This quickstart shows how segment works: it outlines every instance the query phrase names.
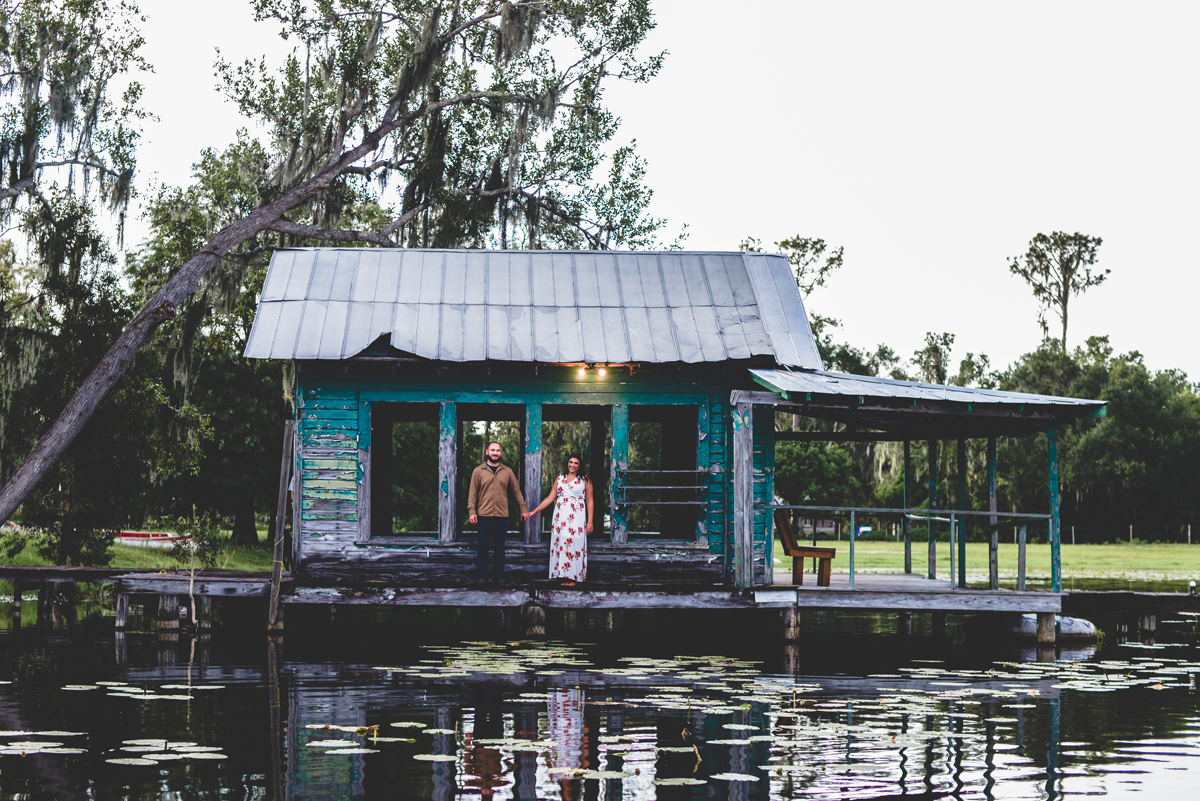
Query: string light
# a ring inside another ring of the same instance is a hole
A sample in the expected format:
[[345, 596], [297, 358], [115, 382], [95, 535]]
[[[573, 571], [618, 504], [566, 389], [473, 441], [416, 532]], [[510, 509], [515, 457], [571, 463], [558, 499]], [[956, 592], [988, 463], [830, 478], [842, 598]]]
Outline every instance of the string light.
[[605, 377], [607, 373], [606, 369], [602, 367], [597, 370], [599, 377]]
[[586, 373], [586, 367], [583, 367], [579, 368], [578, 373], [577, 373], [580, 378], [585, 377]]

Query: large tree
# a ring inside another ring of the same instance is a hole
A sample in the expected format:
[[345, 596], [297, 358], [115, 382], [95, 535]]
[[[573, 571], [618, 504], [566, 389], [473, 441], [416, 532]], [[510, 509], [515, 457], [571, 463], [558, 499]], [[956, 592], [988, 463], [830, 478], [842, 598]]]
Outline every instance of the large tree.
[[[257, 0], [256, 14], [279, 22], [299, 48], [277, 72], [255, 62], [221, 65], [222, 80], [241, 110], [269, 128], [271, 148], [253, 172], [258, 194], [255, 209], [221, 228], [172, 273], [122, 333], [0, 493], [0, 520], [6, 520], [61, 454], [162, 323], [172, 318], [215, 269], [246, 241], [267, 232], [331, 242], [435, 246], [580, 244], [593, 247], [649, 245], [660, 223], [645, 214], [650, 195], [642, 183], [645, 168], [630, 146], [605, 154], [618, 122], [601, 104], [605, 78], [646, 81], [658, 71], [662, 55], [640, 56], [638, 50], [653, 23], [647, 0], [544, 0], [524, 2], [411, 0], [375, 6], [355, 0], [333, 0], [309, 7], [290, 0]], [[345, 226], [346, 198], [381, 187], [396, 191], [397, 202], [378, 204], [387, 215]], [[606, 169], [604, 181], [593, 181], [592, 174]]]
[[1031, 240], [1026, 254], [1011, 259], [1009, 265], [1010, 272], [1023, 278], [1029, 285], [1035, 298], [1043, 306], [1039, 318], [1044, 334], [1048, 335], [1048, 325], [1045, 319], [1045, 312], [1048, 308], [1059, 317], [1061, 324], [1061, 348], [1065, 351], [1067, 347], [1068, 311], [1071, 298], [1080, 294], [1089, 288], [1101, 284], [1110, 273], [1109, 269], [1093, 272], [1091, 268], [1096, 262], [1102, 239], [1078, 233], [1070, 234], [1056, 231], [1048, 235], [1039, 233]]

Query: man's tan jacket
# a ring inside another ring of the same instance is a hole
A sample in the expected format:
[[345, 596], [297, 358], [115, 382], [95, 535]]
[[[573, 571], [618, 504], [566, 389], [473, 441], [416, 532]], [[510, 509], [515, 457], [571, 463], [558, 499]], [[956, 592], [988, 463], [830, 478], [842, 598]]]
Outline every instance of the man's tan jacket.
[[508, 494], [510, 490], [517, 501], [520, 513], [526, 513], [526, 504], [514, 472], [502, 462], [494, 471], [484, 463], [476, 467], [472, 474], [468, 499], [468, 514], [489, 517], [508, 517]]

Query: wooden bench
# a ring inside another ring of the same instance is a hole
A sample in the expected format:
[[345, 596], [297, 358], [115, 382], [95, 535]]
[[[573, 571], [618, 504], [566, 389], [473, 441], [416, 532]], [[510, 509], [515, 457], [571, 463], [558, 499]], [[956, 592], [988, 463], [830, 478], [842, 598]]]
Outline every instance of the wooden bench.
[[817, 586], [830, 587], [831, 564], [836, 554], [836, 549], [801, 545], [798, 540], [798, 532], [784, 509], [777, 509], [774, 513], [774, 523], [785, 553], [793, 558], [792, 576], [793, 584], [803, 585], [803, 559], [808, 558], [816, 559], [818, 563], [817, 574]]

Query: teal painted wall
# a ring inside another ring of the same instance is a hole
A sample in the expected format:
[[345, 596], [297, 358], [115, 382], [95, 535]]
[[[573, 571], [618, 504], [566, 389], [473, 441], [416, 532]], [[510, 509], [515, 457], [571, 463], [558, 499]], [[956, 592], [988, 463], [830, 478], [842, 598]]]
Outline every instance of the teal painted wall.
[[[615, 367], [605, 381], [591, 374], [580, 381], [573, 369], [553, 368], [507, 370], [492, 366], [490, 376], [485, 370], [441, 366], [412, 369], [364, 368], [337, 363], [303, 365], [298, 378], [297, 422], [299, 433], [299, 535], [297, 549], [300, 563], [313, 556], [361, 561], [366, 537], [360, 525], [359, 504], [368, 502], [369, 481], [365, 481], [370, 448], [372, 402], [430, 402], [532, 404], [685, 404], [698, 406], [697, 457], [699, 467], [711, 467], [707, 488], [707, 510], [698, 527], [710, 553], [725, 557], [732, 527], [730, 393], [744, 372], [700, 366], [692, 369], [630, 373]], [[772, 416], [765, 407], [755, 418], [755, 501], [769, 502], [773, 486], [774, 452]], [[770, 515], [759, 513], [755, 518], [756, 561], [769, 559]]]

